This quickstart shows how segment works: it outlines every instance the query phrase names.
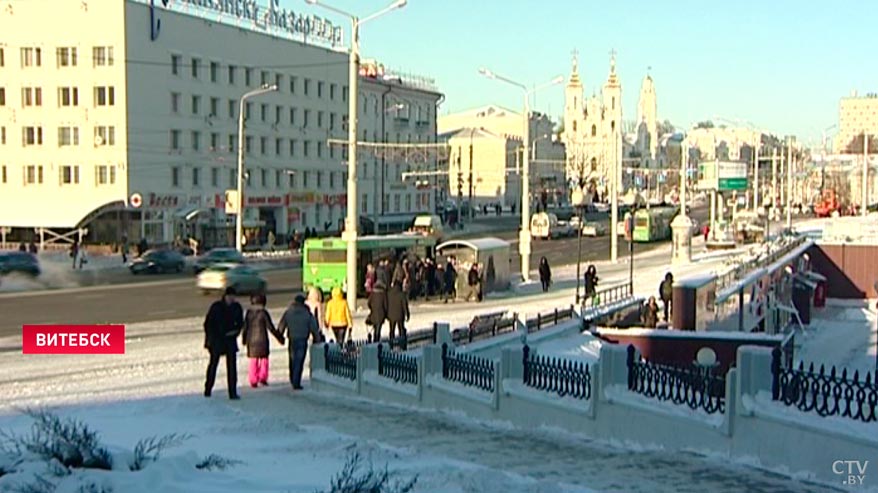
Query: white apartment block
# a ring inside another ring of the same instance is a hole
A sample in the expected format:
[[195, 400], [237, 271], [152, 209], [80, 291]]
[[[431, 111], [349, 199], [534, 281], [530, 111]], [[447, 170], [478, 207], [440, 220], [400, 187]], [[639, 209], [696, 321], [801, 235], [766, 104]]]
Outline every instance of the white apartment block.
[[[247, 2], [169, 2], [141, 0], [15, 0], [5, 2], [0, 12], [0, 225], [21, 232], [39, 228], [60, 232], [87, 226], [89, 242], [116, 242], [125, 234], [133, 241], [143, 236], [152, 244], [167, 243], [177, 237], [194, 236], [207, 245], [233, 243], [234, 216], [225, 214], [224, 192], [236, 186], [238, 108], [241, 95], [264, 84], [277, 84], [278, 91], [249, 99], [245, 107], [245, 226], [250, 241], [262, 241], [269, 230], [281, 237], [306, 227], [336, 230], [345, 214], [347, 165], [344, 145], [327, 145], [330, 139], [347, 140], [348, 56], [339, 46], [342, 30], [310, 14], [259, 7]], [[359, 92], [359, 140], [422, 143], [436, 142], [436, 103], [442, 97], [427, 82], [412, 83], [404, 78], [363, 76]], [[402, 180], [402, 172], [436, 163], [412, 163], [400, 157], [382, 162], [366, 152], [358, 156], [358, 187], [362, 215], [382, 212], [414, 213], [434, 210], [434, 191], [417, 188], [412, 180]], [[139, 208], [129, 200], [136, 193], [143, 199]]]
[[868, 94], [864, 97], [860, 97], [854, 92], [850, 97], [842, 98], [839, 105], [839, 113], [838, 132], [833, 141], [833, 151], [838, 154], [849, 153], [863, 153], [863, 148], [848, 149], [854, 139], [861, 134], [865, 133], [871, 136], [878, 135], [878, 94], [872, 93]]

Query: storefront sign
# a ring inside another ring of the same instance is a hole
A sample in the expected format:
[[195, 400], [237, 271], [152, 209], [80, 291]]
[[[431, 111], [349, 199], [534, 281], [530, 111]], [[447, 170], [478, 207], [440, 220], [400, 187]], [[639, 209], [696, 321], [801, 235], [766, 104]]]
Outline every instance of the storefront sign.
[[[261, 5], [255, 0], [162, 0], [163, 8], [170, 10], [193, 14], [201, 14], [205, 17], [212, 15], [218, 16], [220, 21], [239, 23], [247, 20], [256, 28], [263, 31], [279, 30], [288, 35], [298, 35], [319, 40], [335, 46], [342, 44], [343, 30], [326, 19], [316, 15], [300, 13], [280, 6], [280, 0], [267, 0], [267, 4]], [[157, 39], [160, 25], [157, 21], [155, 12], [156, 6], [154, 0], [149, 1], [150, 8], [151, 40]]]
[[323, 204], [331, 206], [335, 205], [339, 205], [344, 206], [347, 202], [347, 198], [346, 194], [339, 194], [335, 195], [323, 194], [320, 198], [319, 202]]
[[293, 193], [287, 195], [289, 203], [302, 203], [311, 204], [315, 203], [315, 194], [311, 192], [305, 193]]
[[154, 193], [150, 193], [148, 197], [147, 207], [152, 208], [176, 208], [182, 202], [178, 196], [174, 195], [158, 195]]
[[289, 207], [287, 216], [289, 223], [294, 223], [299, 221], [301, 217], [301, 212], [299, 208], [295, 207]]
[[246, 199], [246, 205], [251, 206], [267, 205], [276, 206], [285, 205], [286, 201], [284, 196], [263, 196], [259, 197], [247, 196]]

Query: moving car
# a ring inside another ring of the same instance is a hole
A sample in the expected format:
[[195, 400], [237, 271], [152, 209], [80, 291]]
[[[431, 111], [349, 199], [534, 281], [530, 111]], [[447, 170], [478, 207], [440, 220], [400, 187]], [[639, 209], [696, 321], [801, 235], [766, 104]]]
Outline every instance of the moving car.
[[242, 264], [246, 262], [244, 256], [234, 248], [213, 248], [204, 255], [198, 257], [193, 268], [196, 275], [217, 263], [225, 263]]
[[250, 294], [255, 293], [265, 293], [267, 282], [258, 271], [247, 265], [232, 263], [218, 263], [211, 266], [199, 274], [197, 281], [197, 286], [205, 294], [218, 291], [222, 291], [229, 287], [234, 288], [237, 292]]
[[14, 251], [8, 252], [0, 252], [0, 276], [4, 276], [12, 274], [23, 274], [32, 277], [40, 276], [41, 270], [36, 256], [26, 252]]
[[[607, 227], [602, 223], [594, 221], [584, 221], [581, 226], [582, 228], [582, 236], [597, 237], [607, 235]], [[579, 230], [581, 220], [578, 216], [574, 216], [569, 223], [574, 232], [574, 237], [576, 231]]]
[[552, 213], [547, 213], [541, 212], [533, 215], [531, 221], [531, 234], [533, 238], [548, 239], [573, 236], [577, 233], [568, 222], [563, 221], [559, 221], [556, 215]]
[[133, 274], [148, 273], [155, 274], [159, 273], [182, 272], [185, 266], [185, 260], [182, 254], [175, 250], [149, 250], [142, 256], [132, 261], [129, 268]]

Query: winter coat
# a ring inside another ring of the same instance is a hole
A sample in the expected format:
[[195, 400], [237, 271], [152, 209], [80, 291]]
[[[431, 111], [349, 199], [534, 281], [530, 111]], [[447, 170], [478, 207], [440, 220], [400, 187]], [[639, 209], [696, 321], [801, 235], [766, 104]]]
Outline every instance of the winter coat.
[[546, 282], [551, 282], [551, 270], [549, 265], [546, 261], [545, 263], [540, 263], [539, 268], [539, 273], [541, 281]]
[[445, 269], [444, 274], [444, 282], [446, 290], [452, 289], [454, 288], [457, 276], [457, 273], [452, 263], [448, 262]]
[[673, 280], [666, 279], [661, 282], [659, 290], [660, 299], [666, 302], [670, 301], [672, 299], [673, 291]]
[[343, 296], [340, 288], [334, 288], [330, 299], [325, 308], [325, 322], [327, 327], [340, 327], [351, 328], [353, 324], [352, 316], [346, 301]]
[[596, 294], [596, 287], [598, 280], [597, 276], [593, 274], [586, 272], [584, 280], [584, 289], [586, 296], [590, 296]]
[[325, 317], [323, 304], [319, 293], [316, 288], [312, 288], [305, 303], [309, 310], [318, 322], [318, 326], [325, 326]]
[[658, 306], [654, 305], [646, 304], [642, 315], [643, 322], [645, 327], [650, 328], [656, 328], [658, 321]]
[[269, 355], [269, 344], [268, 333], [270, 332], [280, 344], [283, 344], [283, 338], [274, 326], [270, 315], [264, 307], [255, 307], [247, 310], [245, 317], [242, 335], [242, 342], [247, 348], [247, 356], [250, 358], [267, 358]]
[[[287, 336], [291, 341], [307, 340], [310, 335], [315, 343], [316, 342], [322, 341], [317, 322], [305, 304], [293, 303], [283, 314], [279, 325], [278, 330], [282, 336]], [[293, 351], [293, 345], [292, 343], [287, 346], [289, 351]]]
[[237, 337], [244, 325], [243, 316], [243, 310], [240, 304], [236, 302], [228, 304], [223, 300], [218, 300], [212, 304], [207, 314], [203, 325], [205, 333], [205, 343], [204, 347], [212, 353], [234, 353], [238, 351]]
[[368, 320], [370, 321], [371, 325], [380, 325], [387, 319], [388, 303], [387, 293], [381, 283], [377, 283], [368, 299], [368, 307], [370, 311]]
[[409, 305], [408, 300], [404, 292], [396, 284], [389, 289], [386, 296], [387, 298], [387, 318], [391, 323], [396, 322], [408, 321], [410, 317]]
[[469, 286], [475, 286], [480, 282], [480, 277], [478, 269], [474, 266], [469, 270], [467, 279]]

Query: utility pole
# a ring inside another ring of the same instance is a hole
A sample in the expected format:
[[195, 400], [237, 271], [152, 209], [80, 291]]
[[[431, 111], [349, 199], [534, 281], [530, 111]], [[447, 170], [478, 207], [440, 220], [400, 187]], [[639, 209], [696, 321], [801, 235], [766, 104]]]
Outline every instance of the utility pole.
[[463, 174], [461, 160], [461, 149], [459, 146], [458, 151], [457, 159], [458, 177], [458, 198], [456, 211], [458, 227], [462, 228], [463, 225], [462, 220], [463, 218], [461, 213], [463, 193]]
[[789, 231], [792, 227], [792, 202], [793, 180], [793, 172], [794, 172], [792, 148], [793, 142], [791, 136], [788, 140], [787, 157], [788, 155], [787, 164], [787, 177], [786, 200], [786, 229]]
[[777, 218], [778, 196], [778, 178], [777, 174], [778, 168], [778, 153], [777, 148], [774, 148], [772, 158], [772, 191], [771, 198], [772, 202], [771, 207], [771, 215]]
[[621, 121], [614, 133], [614, 158], [612, 168], [612, 176], [610, 181], [611, 195], [611, 262], [615, 264], [618, 260], [618, 197], [619, 177], [621, 173]]
[[869, 161], [868, 152], [868, 146], [869, 136], [865, 131], [863, 134], [864, 140], [863, 163], [862, 175], [861, 208], [861, 216], [865, 217], [868, 213], [868, 165]]
[[761, 144], [757, 143], [755, 148], [754, 159], [754, 169], [755, 167], [754, 176], [754, 212], [758, 212], [760, 203], [759, 200], [759, 176], [760, 172], [759, 151], [760, 145]]
[[469, 150], [469, 164], [468, 187], [468, 201], [469, 199], [468, 212], [469, 222], [473, 223], [474, 208], [473, 193], [474, 195], [473, 174], [473, 151], [474, 153], [473, 144], [473, 130], [471, 130], [471, 134]]

